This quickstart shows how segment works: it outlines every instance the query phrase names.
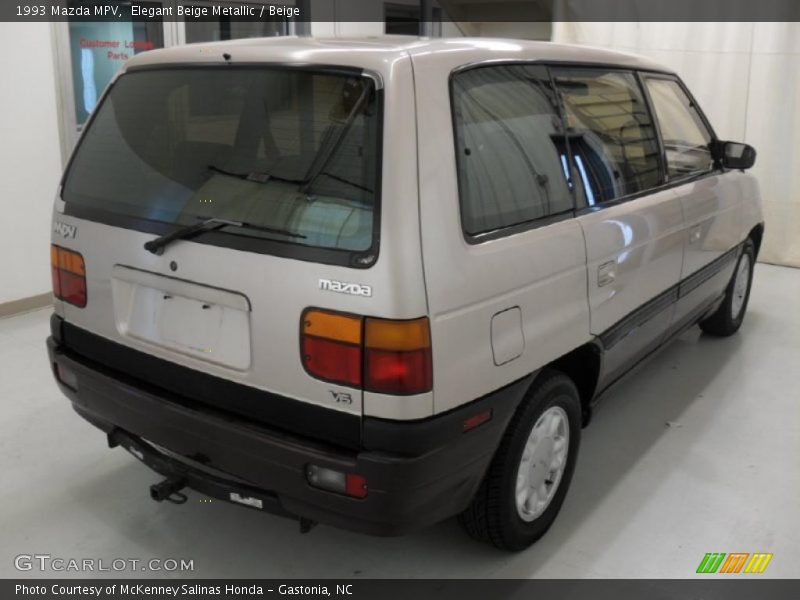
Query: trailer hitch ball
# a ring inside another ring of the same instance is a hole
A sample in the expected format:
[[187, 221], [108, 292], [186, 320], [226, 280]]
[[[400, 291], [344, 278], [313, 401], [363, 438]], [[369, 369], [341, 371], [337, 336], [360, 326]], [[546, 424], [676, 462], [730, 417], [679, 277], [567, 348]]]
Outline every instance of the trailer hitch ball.
[[152, 499], [158, 502], [167, 501], [176, 504], [184, 504], [187, 500], [187, 496], [179, 491], [185, 487], [185, 481], [181, 478], [168, 478], [160, 482], [150, 486], [150, 495]]

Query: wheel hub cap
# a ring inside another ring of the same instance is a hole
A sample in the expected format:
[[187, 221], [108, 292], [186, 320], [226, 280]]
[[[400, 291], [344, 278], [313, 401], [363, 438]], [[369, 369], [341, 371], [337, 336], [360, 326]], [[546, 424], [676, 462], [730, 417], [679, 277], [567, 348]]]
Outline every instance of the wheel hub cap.
[[734, 283], [731, 304], [731, 315], [733, 319], [737, 319], [742, 311], [747, 293], [750, 276], [750, 259], [748, 254], [743, 254], [738, 266]]
[[531, 431], [523, 451], [517, 475], [515, 497], [518, 514], [525, 521], [533, 521], [546, 510], [555, 494], [561, 481], [566, 465], [569, 446], [569, 422], [565, 411], [557, 406], [551, 406], [539, 417]]

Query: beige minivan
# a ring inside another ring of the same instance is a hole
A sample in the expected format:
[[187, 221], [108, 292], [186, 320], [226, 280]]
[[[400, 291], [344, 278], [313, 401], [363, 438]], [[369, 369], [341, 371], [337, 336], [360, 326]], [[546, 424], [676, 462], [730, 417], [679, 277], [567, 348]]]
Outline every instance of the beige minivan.
[[378, 535], [400, 534], [457, 515], [470, 535], [505, 549], [524, 549], [546, 532], [561, 507], [575, 466], [581, 433], [599, 397], [632, 368], [695, 323], [710, 335], [731, 336], [742, 324], [763, 227], [757, 183], [746, 171], [756, 159], [752, 147], [720, 140], [678, 75], [639, 57], [585, 48], [506, 40], [337, 39], [275, 38], [185, 46], [143, 53], [131, 59], [107, 90], [80, 138], [58, 190], [53, 217], [52, 275], [56, 302], [48, 348], [56, 380], [76, 411], [164, 478], [149, 489], [155, 501], [186, 502], [185, 489], [299, 520], [302, 532], [318, 522]]

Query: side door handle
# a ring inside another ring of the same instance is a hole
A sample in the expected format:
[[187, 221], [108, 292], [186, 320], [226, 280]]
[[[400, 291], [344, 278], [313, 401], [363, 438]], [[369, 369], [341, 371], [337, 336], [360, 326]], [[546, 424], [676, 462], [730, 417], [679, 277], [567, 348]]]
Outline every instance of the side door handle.
[[689, 242], [691, 244], [695, 244], [699, 242], [701, 238], [702, 234], [702, 225], [695, 225], [690, 229]]

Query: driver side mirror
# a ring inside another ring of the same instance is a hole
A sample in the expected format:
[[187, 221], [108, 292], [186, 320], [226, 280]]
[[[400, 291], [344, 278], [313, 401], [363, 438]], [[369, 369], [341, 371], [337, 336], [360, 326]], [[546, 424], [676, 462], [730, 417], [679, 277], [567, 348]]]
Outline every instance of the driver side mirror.
[[745, 170], [750, 168], [754, 165], [756, 157], [756, 150], [751, 146], [747, 144], [729, 141], [719, 141], [715, 144], [714, 153], [714, 157], [724, 168]]

